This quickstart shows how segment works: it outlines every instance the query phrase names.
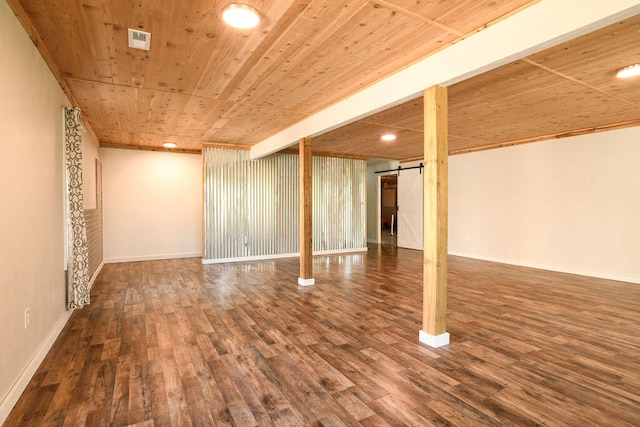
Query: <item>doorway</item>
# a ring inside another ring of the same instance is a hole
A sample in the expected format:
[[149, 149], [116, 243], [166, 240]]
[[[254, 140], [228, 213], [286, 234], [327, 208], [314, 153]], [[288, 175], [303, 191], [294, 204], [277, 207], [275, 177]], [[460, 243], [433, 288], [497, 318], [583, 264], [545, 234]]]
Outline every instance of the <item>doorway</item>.
[[396, 245], [397, 241], [397, 175], [384, 175], [380, 177], [380, 203], [379, 242], [382, 244]]
[[398, 227], [397, 246], [400, 247], [419, 250], [423, 249], [423, 177], [421, 169], [413, 168], [408, 168], [408, 170], [403, 170], [401, 174], [398, 178], [398, 196], [397, 209]]

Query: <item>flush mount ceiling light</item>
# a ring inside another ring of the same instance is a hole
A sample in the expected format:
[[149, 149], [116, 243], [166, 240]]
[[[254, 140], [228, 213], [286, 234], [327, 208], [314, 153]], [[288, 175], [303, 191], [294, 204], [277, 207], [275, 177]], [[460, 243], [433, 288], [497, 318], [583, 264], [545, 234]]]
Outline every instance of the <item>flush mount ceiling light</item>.
[[176, 148], [177, 146], [177, 144], [172, 142], [166, 142], [162, 145], [166, 148]]
[[260, 18], [256, 9], [248, 5], [239, 3], [231, 3], [223, 11], [222, 18], [227, 24], [235, 28], [244, 29], [249, 29], [258, 25]]
[[633, 64], [635, 65], [630, 65], [619, 70], [616, 75], [619, 78], [627, 78], [636, 76], [640, 75], [640, 64]]
[[396, 135], [388, 133], [381, 136], [381, 140], [387, 142], [396, 140]]

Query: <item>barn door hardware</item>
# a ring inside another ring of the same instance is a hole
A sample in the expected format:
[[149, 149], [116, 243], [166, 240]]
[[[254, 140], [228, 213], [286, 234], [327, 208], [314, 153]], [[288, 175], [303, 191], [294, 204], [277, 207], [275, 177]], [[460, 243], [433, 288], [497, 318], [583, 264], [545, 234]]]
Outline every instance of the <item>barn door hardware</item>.
[[392, 172], [397, 172], [398, 175], [400, 175], [400, 171], [404, 170], [415, 169], [420, 169], [419, 173], [422, 174], [422, 169], [424, 168], [424, 164], [421, 162], [419, 166], [406, 167], [404, 168], [400, 166], [399, 166], [395, 169], [386, 170], [380, 171], [376, 171], [375, 174]]

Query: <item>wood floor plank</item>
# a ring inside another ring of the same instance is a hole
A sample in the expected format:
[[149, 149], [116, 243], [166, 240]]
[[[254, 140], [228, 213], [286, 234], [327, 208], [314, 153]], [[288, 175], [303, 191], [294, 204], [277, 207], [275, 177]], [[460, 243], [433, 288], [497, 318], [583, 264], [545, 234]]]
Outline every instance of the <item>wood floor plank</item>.
[[6, 421], [8, 427], [28, 425], [134, 425], [146, 427], [172, 425], [236, 425], [259, 426], [342, 425], [350, 426], [445, 425], [549, 425], [640, 426], [640, 286], [631, 284], [449, 256], [448, 327], [452, 343], [434, 350], [417, 342], [422, 319], [422, 253], [374, 244], [366, 254], [314, 256], [315, 287], [297, 287], [298, 260], [289, 259], [204, 266], [199, 259], [162, 260], [105, 265], [92, 288], [92, 304], [74, 313]]

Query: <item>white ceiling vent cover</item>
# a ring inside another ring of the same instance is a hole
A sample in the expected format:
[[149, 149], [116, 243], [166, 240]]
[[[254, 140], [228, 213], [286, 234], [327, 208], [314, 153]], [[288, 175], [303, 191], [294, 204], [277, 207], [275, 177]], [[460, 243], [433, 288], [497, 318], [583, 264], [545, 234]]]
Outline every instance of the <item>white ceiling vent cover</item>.
[[146, 50], [148, 51], [150, 49], [150, 45], [151, 33], [142, 31], [136, 30], [129, 28], [128, 31], [128, 43], [129, 47], [137, 49]]

